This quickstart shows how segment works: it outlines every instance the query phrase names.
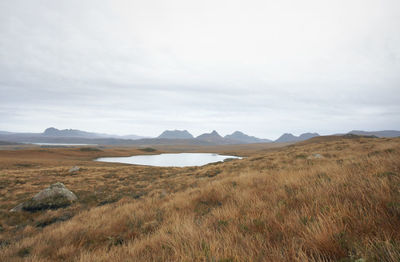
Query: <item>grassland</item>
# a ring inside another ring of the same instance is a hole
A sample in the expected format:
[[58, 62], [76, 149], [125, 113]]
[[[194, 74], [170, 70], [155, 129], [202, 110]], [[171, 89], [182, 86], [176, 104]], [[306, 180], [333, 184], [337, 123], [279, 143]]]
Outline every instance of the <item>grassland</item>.
[[[66, 148], [61, 149], [26, 147], [18, 149], [11, 147], [0, 151], [0, 261], [252, 261], [400, 261], [400, 139], [326, 137], [281, 147], [265, 145], [210, 147], [157, 146], [156, 151], [133, 148], [101, 148], [97, 150]], [[182, 151], [203, 151], [248, 156], [244, 159], [198, 167], [176, 168], [162, 168], [94, 162], [93, 158], [103, 156], [123, 156], [137, 154]], [[79, 197], [78, 202], [67, 208], [33, 213], [25, 212], [9, 213], [10, 209], [55, 182], [62, 182]], [[68, 169], [76, 165], [82, 168], [79, 172], [69, 174]]]

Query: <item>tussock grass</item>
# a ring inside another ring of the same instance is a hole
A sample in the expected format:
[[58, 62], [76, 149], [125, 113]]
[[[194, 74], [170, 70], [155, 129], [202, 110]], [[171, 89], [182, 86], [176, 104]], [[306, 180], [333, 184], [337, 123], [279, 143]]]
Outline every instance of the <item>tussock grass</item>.
[[155, 149], [150, 147], [146, 147], [144, 148], [143, 148], [138, 149], [144, 152], [154, 152], [158, 150]]
[[[400, 139], [354, 138], [321, 139], [257, 154], [247, 159], [195, 168], [163, 168], [111, 166], [87, 167], [87, 185], [81, 186], [82, 177], [69, 177], [69, 186], [74, 191], [98, 192], [93, 199], [87, 200], [82, 193], [78, 204], [70, 208], [44, 212], [40, 214], [28, 214], [36, 224], [31, 224], [22, 218], [13, 217], [17, 237], [0, 249], [0, 261], [19, 261], [25, 259], [32, 261], [361, 261], [400, 261], [400, 161]], [[102, 200], [100, 192], [118, 196], [118, 201], [112, 198], [110, 203], [99, 204]], [[144, 193], [140, 198], [131, 198], [132, 191]], [[9, 173], [21, 178], [20, 169]], [[7, 232], [14, 229], [3, 220]], [[321, 154], [323, 158], [308, 158], [316, 153]], [[61, 220], [64, 214], [69, 214], [68, 219]], [[42, 221], [45, 227], [38, 226], [38, 221]], [[16, 184], [16, 188], [27, 186]]]

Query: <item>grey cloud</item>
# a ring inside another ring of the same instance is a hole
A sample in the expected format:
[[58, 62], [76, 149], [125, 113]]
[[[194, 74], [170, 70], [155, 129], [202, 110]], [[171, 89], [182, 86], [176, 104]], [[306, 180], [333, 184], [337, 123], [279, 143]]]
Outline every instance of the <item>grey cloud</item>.
[[323, 133], [332, 133], [356, 129], [400, 129], [400, 107], [400, 37], [398, 30], [400, 19], [396, 13], [400, 6], [399, 1], [304, 1], [300, 4], [295, 1], [233, 1], [225, 2], [205, 1], [201, 4], [189, 1], [114, 1], [39, 1], [8, 0], [0, 2], [0, 113], [3, 120], [0, 124], [0, 129], [21, 131], [38, 130], [51, 126], [128, 134], [156, 135], [166, 128], [184, 128], [196, 133], [217, 129], [224, 134], [240, 129], [253, 135], [272, 138], [283, 132], [317, 131]]

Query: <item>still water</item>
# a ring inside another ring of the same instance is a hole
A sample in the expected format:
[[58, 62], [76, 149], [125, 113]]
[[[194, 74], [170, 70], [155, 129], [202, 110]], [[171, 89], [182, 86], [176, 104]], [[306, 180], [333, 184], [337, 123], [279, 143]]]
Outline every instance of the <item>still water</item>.
[[196, 166], [200, 166], [211, 163], [223, 161], [226, 159], [241, 159], [241, 157], [224, 155], [220, 155], [211, 153], [180, 153], [176, 154], [170, 153], [154, 155], [139, 155], [128, 157], [105, 157], [96, 159], [96, 161], [122, 163], [140, 165], [145, 165], [163, 167], [177, 167]]

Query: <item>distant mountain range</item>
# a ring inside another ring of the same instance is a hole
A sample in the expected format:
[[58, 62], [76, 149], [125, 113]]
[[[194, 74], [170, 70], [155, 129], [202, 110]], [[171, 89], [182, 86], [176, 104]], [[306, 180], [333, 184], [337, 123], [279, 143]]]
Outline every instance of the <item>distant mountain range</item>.
[[108, 143], [114, 144], [116, 140], [135, 140], [147, 138], [146, 137], [134, 135], [128, 135], [122, 136], [107, 134], [88, 132], [79, 130], [71, 129], [67, 129], [61, 130], [51, 127], [46, 129], [43, 133], [18, 133], [14, 132], [0, 131], [0, 140], [11, 142], [26, 143], [90, 143], [88, 142], [94, 143], [94, 140], [98, 140], [97, 142], [104, 140], [109, 140], [110, 142], [104, 141]]
[[347, 134], [352, 134], [365, 136], [369, 136], [386, 137], [399, 137], [400, 135], [400, 131], [392, 130], [374, 131], [366, 131], [354, 130], [352, 131], [351, 131]]
[[103, 137], [103, 135], [101, 134], [88, 132], [79, 130], [69, 129], [60, 130], [53, 127], [49, 127], [51, 128], [47, 128], [43, 133], [43, 136], [56, 137], [75, 137], [90, 138], [94, 138]]
[[[263, 139], [247, 135], [240, 131], [236, 131], [229, 135], [223, 137], [215, 130], [210, 133], [206, 133], [195, 137], [186, 130], [167, 130], [155, 138], [148, 138], [142, 136], [132, 135], [122, 136], [98, 133], [89, 132], [73, 129], [67, 129], [61, 130], [51, 127], [46, 129], [43, 133], [17, 133], [4, 131], [0, 131], [0, 136], [1, 144], [10, 143], [43, 143], [84, 144], [115, 145], [211, 145], [234, 144], [267, 143], [273, 142], [282, 143], [291, 143], [306, 140], [320, 135], [317, 133], [305, 133], [298, 136], [288, 133], [284, 134], [276, 140]], [[359, 131], [355, 130], [348, 133], [349, 134], [383, 137], [395, 137], [400, 136], [400, 131], [391, 130], [379, 131]]]
[[146, 138], [146, 137], [135, 135], [128, 135], [122, 136], [106, 134], [89, 132], [78, 130], [72, 129], [68, 129], [60, 130], [53, 127], [50, 127], [45, 130], [42, 134], [42, 136], [55, 137], [66, 137], [87, 138], [106, 138], [133, 139], [133, 140]]

